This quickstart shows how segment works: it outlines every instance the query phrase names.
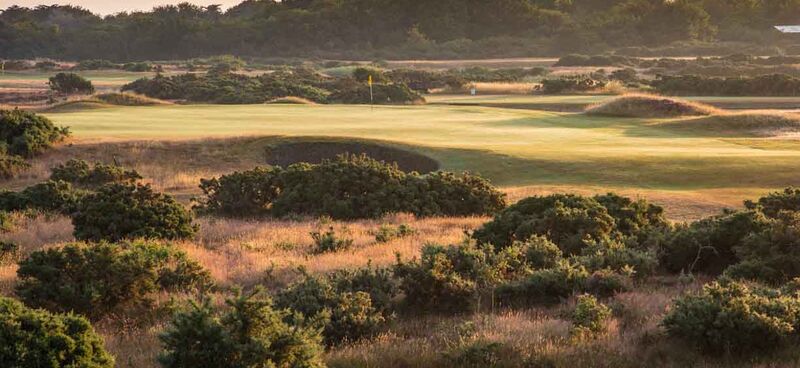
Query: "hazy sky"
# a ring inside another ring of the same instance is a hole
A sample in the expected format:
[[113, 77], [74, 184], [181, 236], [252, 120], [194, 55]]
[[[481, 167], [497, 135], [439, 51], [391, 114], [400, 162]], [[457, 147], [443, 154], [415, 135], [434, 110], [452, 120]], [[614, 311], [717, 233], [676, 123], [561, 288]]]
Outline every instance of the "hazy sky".
[[10, 6], [15, 5], [30, 7], [41, 5], [47, 5], [58, 4], [65, 5], [70, 4], [86, 8], [95, 13], [99, 13], [105, 15], [122, 11], [145, 10], [150, 10], [155, 6], [169, 4], [175, 4], [183, 2], [188, 2], [199, 5], [204, 5], [219, 4], [226, 8], [240, 3], [243, 0], [140, 0], [43, 0], [0, 0], [0, 9], [4, 9]]

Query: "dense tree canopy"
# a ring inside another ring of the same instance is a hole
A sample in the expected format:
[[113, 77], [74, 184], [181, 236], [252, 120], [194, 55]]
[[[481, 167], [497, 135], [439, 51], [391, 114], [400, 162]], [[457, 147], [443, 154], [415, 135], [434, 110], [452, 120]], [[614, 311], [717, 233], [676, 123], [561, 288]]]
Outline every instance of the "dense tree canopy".
[[69, 59], [103, 58], [116, 60], [177, 59], [229, 53], [249, 56], [384, 55], [412, 54], [421, 50], [444, 49], [456, 54], [498, 51], [479, 45], [494, 44], [504, 53], [521, 52], [560, 53], [592, 47], [659, 46], [676, 41], [718, 40], [759, 42], [774, 41], [781, 37], [772, 27], [775, 23], [796, 22], [795, 15], [800, 13], [800, 0], [764, 1], [710, 0], [677, 0], [671, 1], [629, 0], [442, 0], [433, 2], [424, 0], [247, 0], [223, 12], [219, 6], [200, 7], [188, 3], [157, 7], [148, 12], [122, 13], [101, 17], [88, 10], [71, 6], [39, 6], [34, 9], [12, 6], [0, 12], [0, 58], [50, 57]]

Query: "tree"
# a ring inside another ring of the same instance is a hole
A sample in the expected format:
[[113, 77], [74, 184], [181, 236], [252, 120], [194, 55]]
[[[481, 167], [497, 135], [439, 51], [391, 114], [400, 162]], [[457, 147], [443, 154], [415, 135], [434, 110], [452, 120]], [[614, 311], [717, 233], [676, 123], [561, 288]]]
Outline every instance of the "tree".
[[90, 81], [74, 73], [59, 73], [49, 79], [49, 85], [51, 90], [61, 94], [90, 94], [94, 92], [94, 87]]

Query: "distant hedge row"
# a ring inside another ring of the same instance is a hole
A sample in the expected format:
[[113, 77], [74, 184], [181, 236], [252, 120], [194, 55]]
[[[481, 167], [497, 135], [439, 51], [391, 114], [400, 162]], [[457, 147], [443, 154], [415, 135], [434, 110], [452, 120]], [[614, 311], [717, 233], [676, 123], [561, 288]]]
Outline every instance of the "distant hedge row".
[[505, 207], [505, 196], [484, 179], [467, 173], [460, 175], [442, 172], [425, 175], [403, 172], [396, 167], [364, 156], [342, 155], [333, 160], [327, 160], [317, 165], [304, 163], [292, 165], [288, 167], [257, 168], [251, 171], [239, 172], [201, 181], [204, 198], [200, 199], [197, 208], [204, 212], [232, 216], [284, 216], [293, 214], [319, 216], [324, 215], [339, 219], [374, 218], [389, 213], [411, 213], [421, 216], [458, 216], [491, 214]]
[[723, 78], [692, 75], [670, 76], [660, 76], [650, 83], [654, 89], [663, 94], [674, 95], [725, 96], [800, 96], [800, 78], [782, 74], [772, 74], [753, 77], [735, 77]]

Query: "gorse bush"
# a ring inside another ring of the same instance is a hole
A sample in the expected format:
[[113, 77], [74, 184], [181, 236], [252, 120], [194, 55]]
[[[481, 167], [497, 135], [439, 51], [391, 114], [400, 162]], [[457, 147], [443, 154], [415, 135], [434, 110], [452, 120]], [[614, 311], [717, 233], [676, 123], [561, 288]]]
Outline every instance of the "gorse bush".
[[777, 219], [772, 220], [769, 224], [759, 231], [755, 231], [748, 236], [738, 245], [733, 250], [737, 258], [740, 262], [731, 266], [725, 271], [726, 275], [736, 278], [743, 278], [775, 284], [781, 284], [796, 278], [800, 276], [800, 213], [796, 212], [780, 211]]
[[780, 192], [773, 192], [755, 201], [745, 201], [745, 205], [748, 209], [761, 212], [766, 216], [770, 218], [777, 218], [780, 212], [785, 211], [790, 211], [795, 212], [800, 211], [800, 189], [791, 187], [789, 187]]
[[342, 155], [333, 160], [325, 160], [320, 164], [294, 164], [285, 169], [278, 167], [241, 172], [201, 181], [201, 188], [205, 195], [199, 202], [197, 208], [203, 212], [234, 216], [264, 216], [269, 215], [279, 217], [290, 215], [329, 216], [336, 219], [377, 218], [389, 213], [412, 213], [419, 216], [446, 216], [479, 215], [494, 213], [505, 206], [505, 196], [483, 179], [466, 173], [460, 176], [447, 173], [441, 173], [422, 176], [415, 173], [408, 174], [398, 169], [396, 165], [389, 165], [364, 156]]
[[485, 224], [473, 233], [473, 238], [482, 243], [492, 244], [501, 248], [509, 245], [516, 240], [524, 240], [536, 235], [545, 235], [558, 246], [567, 255], [575, 254], [592, 242], [601, 242], [611, 238], [622, 239], [626, 237], [638, 238], [645, 230], [666, 226], [661, 208], [642, 201], [635, 202], [612, 194], [591, 198], [568, 194], [555, 194], [547, 196], [526, 198], [498, 213], [493, 220]]
[[29, 306], [44, 308], [56, 312], [75, 312], [95, 320], [111, 313], [122, 312], [126, 307], [146, 306], [152, 293], [161, 290], [189, 291], [208, 289], [212, 284], [210, 275], [195, 262], [188, 259], [184, 253], [172, 249], [168, 246], [150, 243], [135, 242], [118, 244], [102, 243], [92, 245], [69, 244], [61, 248], [34, 252], [26, 259], [20, 262], [17, 275], [20, 280], [16, 288], [17, 295]]
[[49, 83], [50, 89], [56, 92], [64, 94], [89, 94], [94, 93], [94, 87], [90, 81], [74, 73], [59, 73], [54, 76], [49, 78]]
[[659, 93], [675, 95], [730, 96], [795, 96], [800, 95], [800, 78], [783, 74], [772, 74], [752, 77], [743, 77], [739, 76], [726, 78], [708, 77], [693, 75], [668, 76], [662, 75], [650, 83]]
[[321, 359], [322, 349], [319, 330], [289, 323], [289, 311], [275, 310], [270, 299], [264, 297], [258, 290], [252, 293], [243, 295], [226, 301], [226, 307], [222, 310], [215, 310], [207, 299], [200, 303], [193, 303], [185, 310], [177, 313], [166, 330], [160, 337], [164, 350], [159, 359], [161, 366], [167, 368], [206, 367], [230, 368], [253, 367], [280, 367], [321, 368], [325, 366]]
[[328, 97], [329, 101], [334, 103], [353, 104], [367, 104], [371, 103], [380, 104], [407, 104], [424, 103], [425, 99], [420, 94], [403, 84], [383, 84], [379, 83], [372, 86], [372, 100], [370, 97], [370, 90], [369, 86], [363, 83], [350, 83], [342, 82], [336, 88]]
[[402, 224], [396, 227], [388, 224], [382, 224], [377, 230], [372, 233], [374, 235], [376, 242], [381, 243], [386, 243], [395, 239], [403, 238], [412, 235], [416, 232], [413, 228], [405, 224]]
[[[327, 230], [323, 232], [320, 230], [312, 232], [310, 234], [314, 243], [313, 252], [319, 254], [331, 252], [336, 252], [346, 250], [352, 247], [353, 239], [338, 235], [333, 226], [328, 226]], [[346, 231], [343, 231], [346, 235]]]
[[14, 177], [20, 173], [30, 168], [30, 164], [27, 163], [22, 157], [18, 156], [7, 155], [4, 151], [4, 149], [0, 149], [0, 179], [10, 179]]
[[116, 165], [108, 165], [100, 163], [95, 163], [91, 166], [87, 161], [72, 159], [64, 163], [51, 168], [51, 173], [50, 180], [67, 182], [76, 185], [84, 187], [97, 187], [105, 184], [117, 182], [132, 182], [142, 178], [140, 174], [134, 170], [128, 170]]
[[556, 303], [574, 294], [583, 290], [589, 274], [584, 267], [562, 259], [555, 267], [537, 270], [533, 271], [530, 275], [523, 279], [509, 282], [499, 286], [496, 291], [496, 296], [500, 303], [510, 306], [522, 306], [548, 304]]
[[566, 76], [556, 79], [545, 79], [541, 81], [541, 91], [546, 94], [553, 94], [568, 93], [592, 91], [595, 90], [600, 89], [606, 86], [606, 82], [596, 79], [591, 76]]
[[324, 326], [322, 333], [328, 346], [348, 341], [354, 341], [375, 335], [385, 328], [386, 318], [381, 310], [374, 307], [369, 293], [362, 291], [351, 291], [340, 289], [326, 277], [304, 274], [303, 279], [291, 285], [277, 294], [275, 301], [276, 307], [285, 308], [301, 313], [304, 319], [320, 321]]
[[12, 110], [0, 110], [0, 151], [10, 155], [15, 155], [29, 158], [42, 153], [53, 146], [53, 144], [61, 141], [69, 135], [68, 129], [55, 126], [49, 119], [40, 115], [17, 109]]
[[415, 310], [438, 312], [464, 312], [472, 310], [480, 306], [480, 299], [491, 291], [494, 286], [503, 281], [502, 266], [497, 264], [495, 252], [487, 247], [480, 247], [472, 243], [468, 242], [461, 245], [440, 246], [436, 245], [423, 246], [420, 258], [405, 262], [399, 260], [395, 267], [395, 275], [400, 281], [400, 288], [405, 295], [404, 303]]
[[662, 323], [668, 334], [689, 344], [709, 352], [738, 354], [742, 353], [772, 350], [779, 347], [790, 339], [797, 337], [800, 320], [800, 298], [794, 290], [784, 290], [772, 289], [757, 285], [723, 280], [705, 285], [699, 294], [690, 294], [677, 298]]
[[31, 309], [10, 298], [0, 297], [0, 358], [0, 366], [21, 368], [60, 367], [77, 367], [110, 368], [115, 366], [113, 357], [105, 351], [103, 340], [85, 318], [69, 314], [52, 314], [43, 310]]
[[608, 321], [611, 316], [611, 310], [605, 305], [599, 302], [594, 296], [588, 295], [582, 295], [578, 297], [576, 305], [572, 315], [572, 331], [573, 335], [589, 336], [606, 331]]
[[97, 192], [86, 195], [78, 204], [77, 209], [72, 219], [76, 239], [93, 241], [106, 240], [114, 241], [127, 238], [182, 239], [192, 237], [197, 229], [192, 223], [192, 215], [171, 196], [154, 192], [149, 185], [112, 183], [99, 188]]
[[82, 198], [85, 193], [74, 190], [70, 184], [62, 181], [52, 181], [52, 180], [30, 186], [19, 192], [5, 191], [0, 189], [0, 210], [7, 211], [12, 211], [31, 210], [69, 214], [75, 211], [78, 203]]

